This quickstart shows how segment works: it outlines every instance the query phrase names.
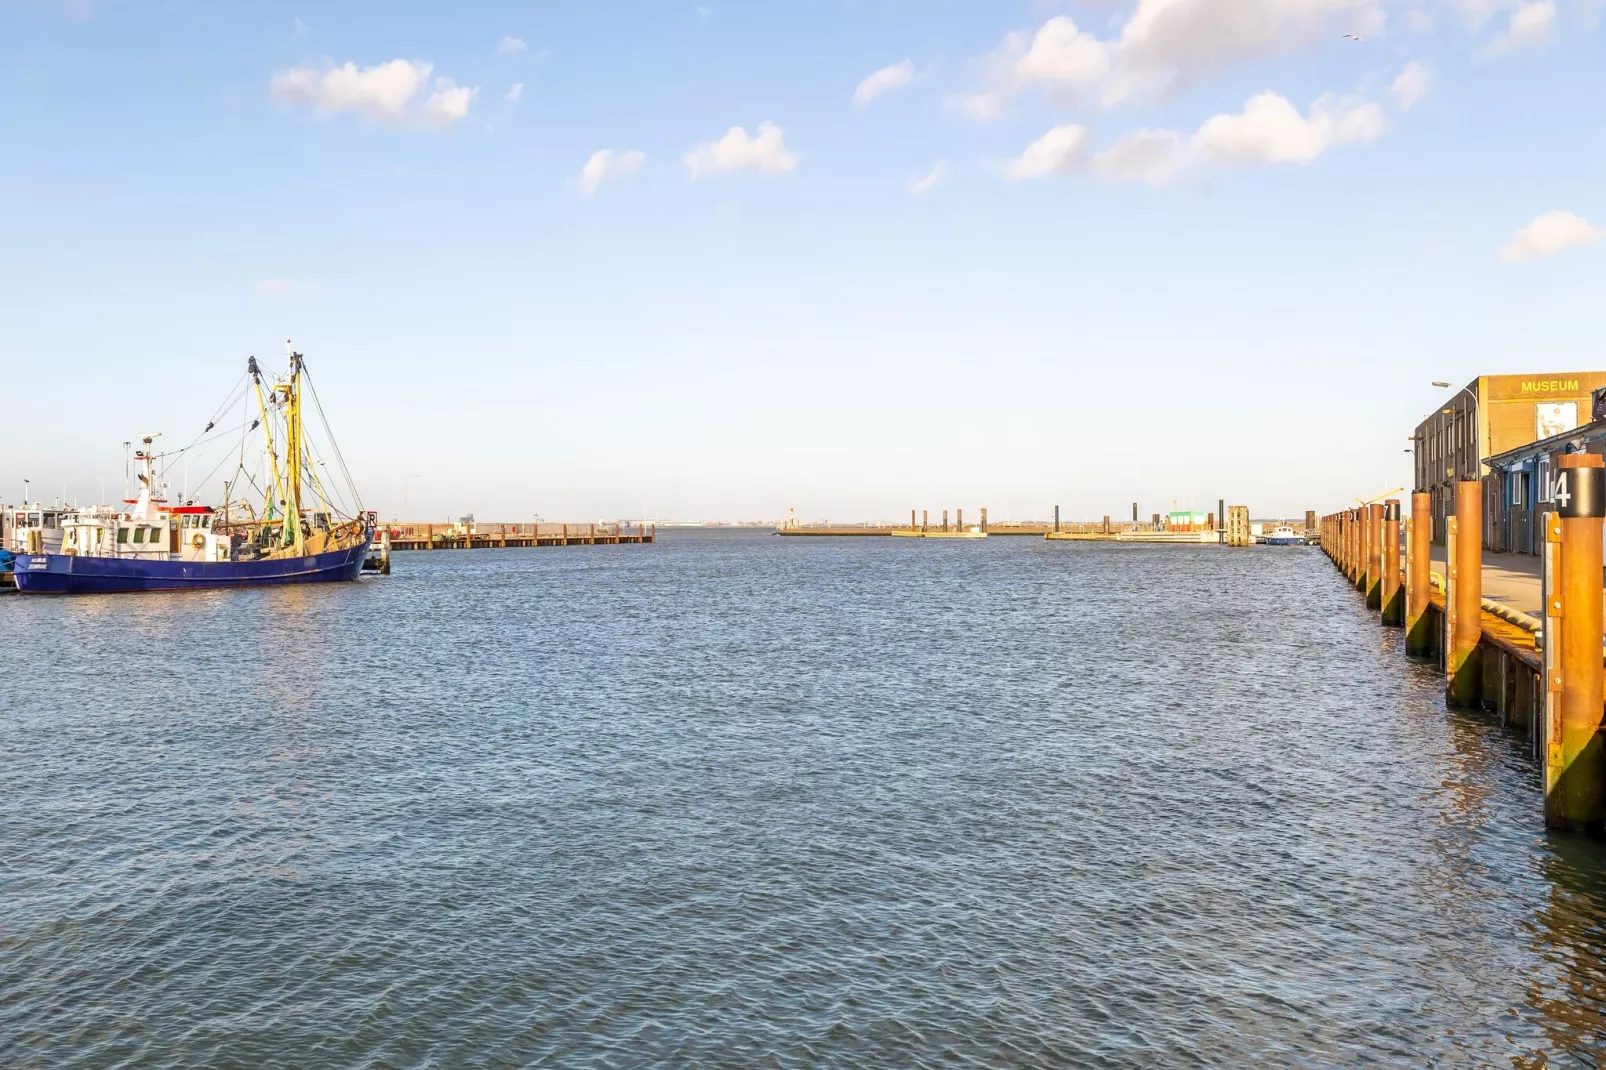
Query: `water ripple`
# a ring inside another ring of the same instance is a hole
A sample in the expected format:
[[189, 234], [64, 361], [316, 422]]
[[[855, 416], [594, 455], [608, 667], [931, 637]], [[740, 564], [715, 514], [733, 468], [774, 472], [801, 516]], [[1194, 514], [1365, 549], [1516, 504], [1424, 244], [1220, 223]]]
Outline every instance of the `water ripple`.
[[1606, 1057], [1606, 859], [1596, 843], [1545, 835], [1527, 742], [1479, 716], [1445, 713], [1435, 673], [1406, 662], [1316, 552], [1058, 544], [1012, 538], [967, 545], [719, 534], [669, 535], [658, 547], [413, 554], [389, 580], [320, 589], [0, 602], [0, 1064], [11, 1066], [882, 1066], [1599, 1065]]

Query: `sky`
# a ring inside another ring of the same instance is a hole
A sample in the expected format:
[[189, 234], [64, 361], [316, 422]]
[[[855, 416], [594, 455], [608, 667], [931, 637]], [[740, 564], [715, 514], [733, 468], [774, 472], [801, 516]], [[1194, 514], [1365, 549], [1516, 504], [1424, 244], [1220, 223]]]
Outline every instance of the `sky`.
[[419, 520], [774, 519], [897, 519], [913, 509], [989, 508], [991, 518], [1088, 517], [1243, 503], [1258, 517], [1332, 510], [1409, 482], [1408, 438], [1419, 420], [1477, 374], [1600, 369], [1606, 266], [1606, 0], [853, 0], [798, 2], [199, 3], [194, 0], [0, 0], [0, 325], [11, 350], [0, 451], [0, 501], [63, 494], [86, 503], [122, 485], [124, 442], [150, 430], [187, 443], [228, 395], [251, 354], [282, 368], [287, 337], [305, 357], [365, 506]]

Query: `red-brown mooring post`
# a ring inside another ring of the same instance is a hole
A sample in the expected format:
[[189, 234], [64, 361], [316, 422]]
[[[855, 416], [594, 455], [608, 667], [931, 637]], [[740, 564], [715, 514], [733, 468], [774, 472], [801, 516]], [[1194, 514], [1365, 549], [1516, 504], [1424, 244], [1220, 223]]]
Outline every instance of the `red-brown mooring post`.
[[1382, 534], [1383, 549], [1381, 606], [1381, 620], [1384, 625], [1400, 625], [1403, 620], [1403, 606], [1400, 545], [1401, 511], [1398, 499], [1388, 499], [1383, 506], [1384, 510]]
[[1479, 647], [1482, 634], [1481, 539], [1482, 484], [1478, 481], [1462, 480], [1455, 484], [1454, 513], [1448, 530], [1445, 653], [1446, 701], [1451, 706], [1470, 707], [1478, 703], [1481, 689], [1481, 665]]
[[1364, 526], [1361, 522], [1361, 510], [1350, 510], [1351, 546], [1350, 562], [1348, 576], [1352, 587], [1359, 587], [1364, 570]]
[[1406, 654], [1423, 658], [1431, 652], [1432, 632], [1427, 613], [1430, 602], [1431, 531], [1431, 495], [1426, 492], [1413, 492], [1411, 499], [1411, 515], [1408, 521], [1406, 541], [1407, 549], [1405, 614]]
[[1352, 530], [1349, 521], [1349, 510], [1340, 511], [1338, 520], [1339, 526], [1339, 544], [1340, 548], [1339, 561], [1340, 570], [1347, 578], [1349, 574], [1351, 553], [1351, 542]]
[[1600, 454], [1567, 454], [1560, 458], [1552, 495], [1558, 510], [1545, 516], [1547, 600], [1544, 625], [1546, 823], [1554, 828], [1599, 829], [1606, 815], [1606, 798], [1603, 794], [1602, 717], [1603, 678], [1602, 557], [1602, 517], [1606, 517], [1606, 474]]
[[1367, 550], [1365, 587], [1367, 608], [1382, 609], [1382, 573], [1383, 553], [1382, 540], [1385, 508], [1382, 502], [1368, 505], [1366, 512]]

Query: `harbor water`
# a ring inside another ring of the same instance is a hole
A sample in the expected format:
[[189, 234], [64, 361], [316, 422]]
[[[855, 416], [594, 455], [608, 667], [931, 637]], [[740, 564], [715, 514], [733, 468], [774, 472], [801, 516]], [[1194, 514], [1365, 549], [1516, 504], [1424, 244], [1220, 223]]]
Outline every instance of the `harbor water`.
[[0, 1064], [7, 1067], [1002, 1066], [1480, 1065], [1595, 1066], [1606, 1060], [1606, 854], [1592, 840], [1545, 834], [1529, 742], [1483, 715], [1446, 712], [1439, 675], [1402, 658], [1398, 631], [1381, 630], [1316, 549], [1179, 547], [988, 540], [786, 539], [753, 532], [663, 532], [659, 545], [399, 554], [391, 577], [322, 587], [0, 601]]

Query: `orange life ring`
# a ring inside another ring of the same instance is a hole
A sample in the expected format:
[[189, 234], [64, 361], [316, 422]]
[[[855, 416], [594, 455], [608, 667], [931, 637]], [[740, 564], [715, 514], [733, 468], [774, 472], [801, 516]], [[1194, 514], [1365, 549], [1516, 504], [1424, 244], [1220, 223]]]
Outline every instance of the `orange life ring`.
[[199, 550], [203, 548], [205, 544], [205, 536], [198, 532], [192, 537], [191, 544], [193, 548]]

